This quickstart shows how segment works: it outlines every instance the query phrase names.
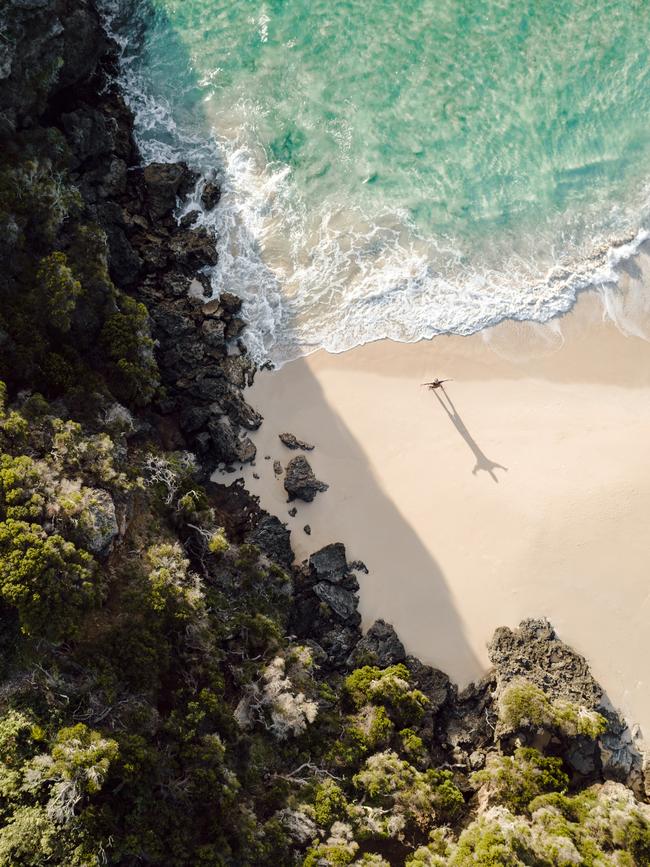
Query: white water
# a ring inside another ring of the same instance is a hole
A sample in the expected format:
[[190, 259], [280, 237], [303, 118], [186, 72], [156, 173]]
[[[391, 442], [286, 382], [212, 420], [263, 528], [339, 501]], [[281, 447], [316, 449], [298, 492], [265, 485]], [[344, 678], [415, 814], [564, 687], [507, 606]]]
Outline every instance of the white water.
[[[201, 210], [200, 220], [218, 239], [219, 264], [210, 273], [214, 294], [230, 290], [244, 299], [244, 314], [250, 324], [244, 335], [252, 356], [260, 363], [269, 360], [277, 365], [320, 348], [336, 353], [379, 338], [410, 342], [444, 333], [470, 334], [505, 319], [547, 321], [569, 310], [582, 289], [601, 288], [605, 314], [617, 318], [626, 331], [645, 336], [635, 322], [629, 305], [621, 312], [614, 293], [620, 263], [633, 256], [650, 234], [643, 226], [649, 199], [646, 189], [637, 189], [629, 204], [609, 204], [605, 216], [599, 200], [566, 217], [565, 225], [554, 215], [540, 216], [535, 228], [477, 240], [470, 256], [463, 244], [443, 234], [432, 236], [415, 223], [406, 209], [383, 204], [370, 212], [366, 203], [331, 197], [316, 205], [299, 190], [292, 166], [269, 161], [258, 132], [266, 113], [251, 95], [227, 107], [216, 103], [211, 83], [218, 66], [198, 80], [200, 99], [179, 73], [179, 87], [188, 86], [188, 115], [153, 87], [155, 64], [132, 51], [133, 41], [113, 18], [110, 24], [123, 49], [122, 82], [135, 118], [137, 140], [145, 161], [185, 160], [208, 176], [217, 175], [222, 187], [222, 202], [209, 214], [199, 204], [204, 179], [182, 211]], [[270, 19], [265, 11], [258, 22], [261, 43], [267, 42]]]

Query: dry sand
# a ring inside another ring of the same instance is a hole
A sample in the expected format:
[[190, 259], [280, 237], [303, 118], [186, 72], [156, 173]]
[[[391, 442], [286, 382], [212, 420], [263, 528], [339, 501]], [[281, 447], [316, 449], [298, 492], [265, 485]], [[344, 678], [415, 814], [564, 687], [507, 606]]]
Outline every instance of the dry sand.
[[[409, 651], [448, 672], [462, 687], [487, 669], [486, 644], [497, 625], [515, 625], [524, 617], [548, 616], [561, 637], [586, 656], [613, 703], [650, 734], [649, 524], [650, 516], [650, 342], [623, 334], [603, 317], [603, 307], [594, 294], [585, 294], [570, 314], [549, 326], [506, 324], [470, 338], [442, 337], [412, 345], [382, 341], [336, 356], [320, 352], [271, 373], [261, 373], [247, 398], [266, 418], [255, 439], [258, 450], [257, 465], [245, 473], [248, 487], [261, 498], [262, 505], [287, 520], [298, 559], [334, 540], [344, 541], [350, 559], [363, 559], [371, 573], [360, 577], [364, 626], [381, 617], [393, 623]], [[274, 477], [273, 459], [286, 464], [294, 454], [277, 440], [280, 431], [289, 431], [317, 446], [308, 456], [317, 476], [331, 486], [311, 504], [297, 503], [298, 515], [290, 518], [281, 479]], [[452, 376], [445, 395], [420, 387], [420, 383], [435, 376]], [[628, 294], [626, 303], [628, 312], [639, 299]], [[301, 528], [311, 524], [310, 537]]]

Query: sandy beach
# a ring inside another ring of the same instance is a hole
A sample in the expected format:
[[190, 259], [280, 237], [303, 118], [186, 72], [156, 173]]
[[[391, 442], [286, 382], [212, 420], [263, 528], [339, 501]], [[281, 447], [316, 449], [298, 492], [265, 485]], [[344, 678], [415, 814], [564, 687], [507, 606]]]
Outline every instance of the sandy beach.
[[[286, 519], [299, 560], [330, 541], [344, 541], [350, 559], [363, 559], [370, 573], [361, 577], [361, 609], [366, 627], [380, 616], [394, 624], [409, 651], [449, 673], [462, 687], [487, 669], [486, 643], [497, 625], [515, 626], [523, 617], [548, 616], [561, 637], [586, 656], [611, 699], [642, 732], [650, 733], [650, 693], [646, 669], [650, 655], [648, 522], [650, 514], [650, 342], [624, 333], [603, 315], [603, 301], [594, 293], [585, 293], [571, 313], [547, 326], [509, 323], [471, 337], [444, 337], [409, 345], [381, 341], [337, 356], [320, 352], [272, 372], [261, 372], [248, 397], [266, 419], [254, 438], [258, 449], [257, 465], [245, 471], [246, 483], [270, 511]], [[281, 478], [274, 475], [273, 460], [288, 462], [293, 455], [277, 438], [285, 430], [316, 445], [308, 457], [317, 476], [331, 486], [311, 504], [296, 502], [298, 514], [291, 518]], [[640, 256], [623, 277], [618, 316], [634, 313], [635, 328], [643, 324], [636, 291], [642, 278]], [[434, 376], [453, 377], [443, 393], [419, 386]]]

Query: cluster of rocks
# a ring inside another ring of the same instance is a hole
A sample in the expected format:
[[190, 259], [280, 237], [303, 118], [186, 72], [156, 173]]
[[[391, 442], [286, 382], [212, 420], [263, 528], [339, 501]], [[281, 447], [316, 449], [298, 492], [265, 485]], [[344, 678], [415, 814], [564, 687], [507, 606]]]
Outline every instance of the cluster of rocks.
[[333, 669], [345, 667], [348, 657], [362, 637], [360, 629], [361, 617], [358, 611], [358, 582], [348, 566], [345, 549], [342, 543], [333, 543], [311, 555], [308, 561], [294, 571], [294, 599], [290, 615], [289, 630], [315, 647], [319, 659]]
[[597, 739], [554, 732], [545, 734], [545, 750], [562, 757], [576, 783], [608, 778], [624, 782], [645, 798], [646, 788], [642, 756], [623, 718], [611, 708], [599, 684], [595, 681], [584, 658], [560, 640], [547, 620], [524, 620], [517, 629], [500, 628], [495, 632], [488, 649], [492, 668], [485, 677], [460, 692], [445, 673], [408, 655], [393, 626], [379, 619], [363, 635], [360, 628], [358, 583], [351, 571], [363, 564], [349, 563], [342, 543], [332, 543], [316, 552], [294, 572], [294, 593], [289, 630], [312, 648], [321, 667], [344, 673], [363, 665], [389, 666], [401, 662], [409, 669], [413, 685], [425, 694], [429, 701], [422, 724], [432, 760], [439, 765], [471, 771], [482, 768], [490, 751], [510, 750], [518, 743], [540, 746], [540, 731], [526, 726], [504, 737], [498, 726], [498, 700], [507, 685], [519, 679], [540, 687], [551, 700], [563, 698], [607, 717], [608, 730]]
[[[524, 680], [540, 688], [550, 699], [564, 699], [587, 709], [596, 711], [607, 719], [607, 730], [596, 741], [586, 737], [562, 738], [558, 733], [554, 736], [552, 746], [576, 776], [587, 779], [603, 777], [625, 782], [640, 794], [644, 793], [643, 763], [633, 735], [622, 716], [611, 706], [603, 689], [593, 676], [586, 659], [559, 639], [550, 623], [544, 619], [527, 619], [515, 630], [502, 627], [496, 630], [488, 648], [489, 657], [494, 669], [496, 697], [513, 681]], [[538, 738], [537, 732], [532, 730], [515, 732], [505, 739], [534, 743]]]
[[[166, 395], [159, 408], [163, 414], [178, 421], [180, 432], [191, 450], [212, 467], [219, 462], [228, 466], [253, 460], [257, 451], [250, 438], [242, 432], [256, 430], [263, 419], [243, 398], [243, 389], [252, 384], [255, 369], [240, 338], [245, 325], [240, 316], [241, 300], [229, 293], [222, 293], [218, 299], [206, 300], [199, 290], [209, 291], [209, 283], [197, 269], [216, 264], [214, 241], [204, 228], [185, 227], [173, 218], [177, 201], [197, 179], [184, 164], [153, 164], [133, 174], [132, 194], [125, 209], [129, 222], [127, 241], [141, 261], [139, 282], [132, 290], [148, 307], [152, 321], [152, 332], [157, 344], [157, 356]], [[141, 226], [149, 216], [147, 229]]]
[[[243, 398], [242, 389], [252, 384], [255, 368], [239, 338], [246, 324], [240, 316], [241, 300], [226, 292], [217, 299], [202, 297], [211, 291], [203, 270], [217, 263], [214, 239], [204, 227], [196, 227], [174, 217], [178, 202], [194, 188], [198, 180], [184, 163], [162, 164], [155, 163], [142, 168], [132, 166], [119, 214], [112, 206], [109, 238], [111, 270], [149, 310], [165, 398], [159, 404], [160, 414], [177, 422], [179, 434], [190, 449], [213, 468], [218, 462], [227, 465], [252, 461], [256, 453], [254, 444], [243, 432], [257, 429], [263, 419]], [[201, 198], [214, 206], [218, 198], [213, 192], [206, 200], [206, 184]]]
[[[35, 75], [33, 91], [25, 87], [30, 62], [43, 78], [49, 63], [54, 71], [62, 56], [65, 63], [48, 85], [48, 120], [59, 127], [67, 143], [72, 181], [80, 192], [89, 219], [107, 234], [109, 273], [114, 284], [146, 305], [165, 395], [156, 408], [172, 445], [192, 449], [213, 469], [219, 462], [229, 466], [254, 459], [255, 447], [245, 432], [257, 429], [262, 417], [244, 401], [242, 390], [252, 382], [255, 369], [240, 338], [246, 324], [240, 315], [241, 301], [230, 293], [212, 301], [206, 270], [218, 263], [214, 237], [198, 223], [199, 209], [177, 220], [177, 207], [191, 192], [204, 210], [216, 207], [221, 193], [217, 182], [200, 178], [182, 163], [143, 165], [133, 137], [133, 117], [114, 81], [118, 51], [104, 33], [95, 5], [81, 0], [40, 0], [36, 2], [10, 1], [7, 22], [20, 50], [13, 50], [11, 40], [0, 42], [0, 123], [11, 130], [38, 120], [45, 99]], [[113, 301], [108, 284], [79, 299], [75, 334], [89, 342], [82, 351], [92, 353], [98, 329]]]

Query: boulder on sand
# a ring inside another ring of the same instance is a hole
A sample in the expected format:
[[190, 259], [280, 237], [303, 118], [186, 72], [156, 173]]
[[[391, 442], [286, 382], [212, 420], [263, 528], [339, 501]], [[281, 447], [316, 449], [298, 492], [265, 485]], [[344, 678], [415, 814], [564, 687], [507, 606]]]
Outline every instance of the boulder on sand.
[[312, 502], [318, 492], [324, 492], [330, 486], [316, 478], [309, 463], [304, 456], [297, 456], [288, 463], [285, 473], [284, 486], [288, 494], [288, 501], [300, 499], [306, 502]]
[[286, 447], [292, 450], [297, 450], [299, 449], [309, 451], [313, 450], [315, 446], [298, 439], [291, 433], [285, 432], [279, 434], [279, 438]]

